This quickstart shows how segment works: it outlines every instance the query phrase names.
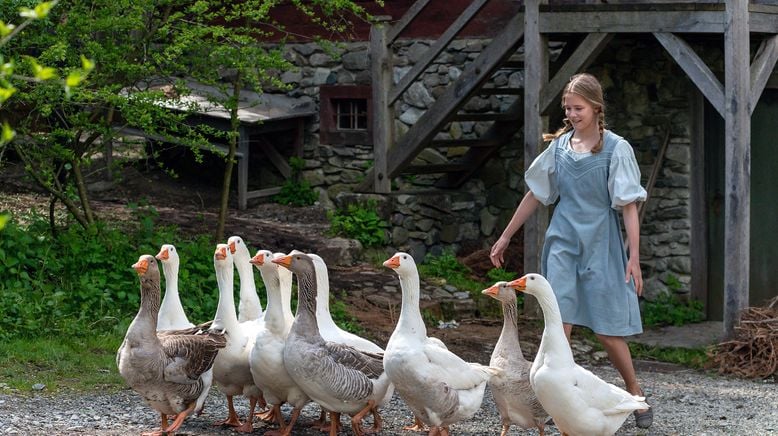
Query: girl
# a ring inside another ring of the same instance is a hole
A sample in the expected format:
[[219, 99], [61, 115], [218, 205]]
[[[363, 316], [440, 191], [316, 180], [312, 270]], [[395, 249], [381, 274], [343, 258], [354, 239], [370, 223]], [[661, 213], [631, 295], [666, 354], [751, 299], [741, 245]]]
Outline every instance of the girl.
[[[562, 103], [565, 113], [564, 126], [554, 134], [543, 134], [543, 140], [553, 140], [548, 148], [537, 157], [525, 174], [528, 190], [503, 233], [491, 248], [490, 259], [499, 268], [504, 262], [504, 253], [512, 237], [541, 203], [546, 206], [558, 201], [546, 234], [541, 260], [541, 271], [552, 285], [561, 310], [565, 333], [569, 342], [573, 324], [591, 328], [607, 352], [610, 360], [624, 380], [627, 391], [635, 395], [643, 395], [635, 374], [630, 352], [624, 337], [643, 332], [637, 297], [642, 294], [643, 281], [639, 260], [639, 228], [637, 202], [646, 200], [646, 191], [640, 186], [640, 172], [630, 143], [605, 128], [605, 107], [601, 85], [593, 75], [579, 74], [572, 77], [563, 92]], [[636, 426], [648, 429], [653, 419], [652, 409], [635, 412]], [[629, 256], [625, 253], [617, 211], [622, 212], [628, 243]]]

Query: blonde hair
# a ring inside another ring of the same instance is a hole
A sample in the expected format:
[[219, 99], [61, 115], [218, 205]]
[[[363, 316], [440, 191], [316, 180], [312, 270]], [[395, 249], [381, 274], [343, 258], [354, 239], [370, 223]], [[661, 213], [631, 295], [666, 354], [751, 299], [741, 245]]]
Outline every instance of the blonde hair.
[[[571, 77], [562, 94], [562, 106], [564, 106], [566, 96], [571, 93], [578, 95], [583, 98], [593, 106], [598, 115], [598, 125], [600, 134], [600, 138], [597, 144], [591, 150], [592, 153], [597, 153], [602, 150], [605, 125], [605, 107], [602, 88], [600, 83], [593, 75], [585, 73], [580, 73]], [[550, 141], [571, 130], [573, 126], [566, 117], [563, 121], [564, 125], [554, 133], [543, 133], [543, 141]]]

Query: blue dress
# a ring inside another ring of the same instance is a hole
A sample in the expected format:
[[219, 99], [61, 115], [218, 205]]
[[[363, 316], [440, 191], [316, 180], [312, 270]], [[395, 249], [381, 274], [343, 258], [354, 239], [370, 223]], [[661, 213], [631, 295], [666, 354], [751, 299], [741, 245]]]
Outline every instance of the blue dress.
[[604, 134], [603, 150], [598, 153], [580, 153], [573, 150], [569, 143], [574, 131], [567, 132], [556, 139], [535, 159], [525, 175], [525, 181], [535, 197], [546, 206], [558, 201], [546, 234], [541, 260], [541, 271], [553, 288], [559, 304], [563, 322], [588, 327], [598, 334], [613, 336], [627, 336], [642, 333], [642, 326], [638, 302], [633, 281], [624, 283], [627, 260], [619, 218], [619, 210], [626, 204], [645, 200], [647, 194], [640, 184], [640, 170], [629, 142], [607, 129]]

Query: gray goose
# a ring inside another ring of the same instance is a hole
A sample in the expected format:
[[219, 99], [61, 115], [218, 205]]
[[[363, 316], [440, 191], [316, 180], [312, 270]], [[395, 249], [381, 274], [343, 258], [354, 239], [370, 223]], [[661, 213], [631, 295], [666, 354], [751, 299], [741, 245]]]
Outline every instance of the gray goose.
[[490, 367], [495, 367], [504, 371], [491, 378], [488, 383], [501, 416], [502, 424], [501, 436], [506, 436], [512, 423], [526, 429], [532, 427], [537, 428], [541, 436], [543, 436], [545, 424], [548, 414], [543, 408], [532, 389], [529, 378], [532, 362], [524, 358], [519, 341], [517, 321], [518, 317], [517, 299], [515, 290], [506, 281], [500, 281], [481, 292], [501, 302], [504, 319], [503, 327], [500, 336], [491, 356]]
[[[391, 394], [389, 390], [390, 382], [383, 369], [383, 361], [380, 355], [360, 351], [353, 347], [324, 340], [320, 334], [316, 316], [316, 299], [317, 289], [316, 272], [312, 259], [305, 254], [297, 253], [272, 260], [273, 262], [288, 268], [298, 277], [298, 304], [296, 316], [284, 348], [284, 365], [291, 377], [304, 392], [324, 409], [330, 411], [332, 423], [338, 423], [341, 412], [352, 415], [352, 429], [357, 436], [364, 435], [361, 422], [365, 415], [372, 412], [374, 419], [373, 431], [380, 431], [381, 420], [376, 407], [389, 401]], [[330, 436], [336, 436], [337, 425], [330, 425]]]
[[[160, 307], [160, 274], [156, 259], [150, 255], [142, 255], [133, 266], [139, 276], [141, 299], [139, 311], [129, 327], [118, 351], [116, 360], [119, 373], [130, 387], [141, 395], [147, 403], [161, 415], [161, 431], [148, 434], [173, 434], [195, 409], [198, 399], [206, 387], [202, 375], [211, 368], [219, 350], [226, 345], [224, 332], [204, 331], [197, 327], [180, 330], [156, 331], [158, 314]], [[176, 415], [174, 422], [168, 427], [168, 415]]]

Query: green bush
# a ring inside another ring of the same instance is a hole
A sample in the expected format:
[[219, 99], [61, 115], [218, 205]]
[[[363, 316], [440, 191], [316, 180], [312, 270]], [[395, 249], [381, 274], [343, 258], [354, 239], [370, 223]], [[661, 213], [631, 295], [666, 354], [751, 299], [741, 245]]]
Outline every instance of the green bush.
[[488, 279], [494, 282], [503, 281], [509, 282], [517, 278], [517, 273], [506, 270], [502, 268], [494, 268], [489, 270], [486, 275]]
[[330, 231], [331, 235], [342, 236], [355, 239], [361, 242], [364, 247], [368, 247], [381, 246], [387, 244], [385, 229], [389, 226], [377, 213], [377, 203], [373, 200], [369, 200], [363, 203], [353, 203], [348, 205], [346, 209], [339, 209], [333, 212], [328, 212], [328, 217], [331, 226]]
[[318, 199], [318, 195], [307, 181], [301, 178], [301, 173], [305, 163], [304, 159], [294, 156], [290, 158], [290, 165], [292, 172], [291, 177], [285, 181], [279, 193], [273, 197], [273, 201], [280, 204], [297, 206], [299, 207], [313, 205]]
[[678, 326], [690, 323], [700, 322], [705, 319], [705, 315], [703, 311], [703, 305], [700, 301], [692, 300], [686, 301], [679, 298], [677, 295], [669, 293], [662, 293], [654, 301], [645, 301], [642, 305], [642, 316], [644, 325], [649, 326], [662, 326], [671, 325]]

